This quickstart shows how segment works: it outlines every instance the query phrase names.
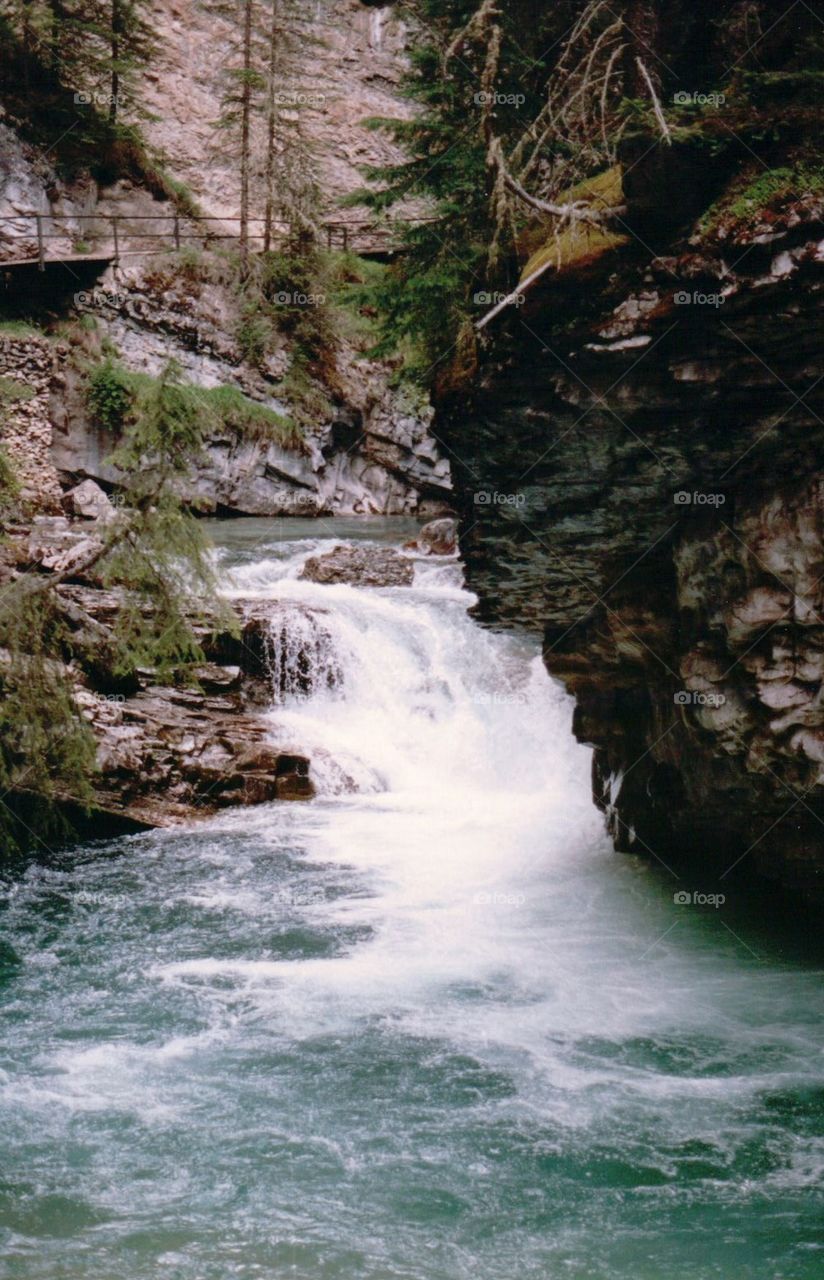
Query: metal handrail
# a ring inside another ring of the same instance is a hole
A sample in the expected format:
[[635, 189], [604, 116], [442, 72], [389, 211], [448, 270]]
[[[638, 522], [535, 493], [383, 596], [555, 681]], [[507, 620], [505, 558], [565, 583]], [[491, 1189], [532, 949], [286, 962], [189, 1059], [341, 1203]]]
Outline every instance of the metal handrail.
[[[181, 223], [197, 224], [210, 222], [242, 224], [243, 220], [236, 215], [185, 215], [175, 214], [69, 214], [73, 222], [107, 223], [111, 226], [115, 265], [120, 261], [120, 238], [123, 233], [120, 224], [145, 221], [172, 224], [169, 235], [178, 250], [183, 242], [204, 238], [208, 241], [223, 240], [236, 241], [238, 236], [208, 231], [204, 237], [181, 230]], [[335, 233], [339, 231], [344, 251], [348, 249], [351, 236], [366, 232], [374, 238], [392, 237], [392, 228], [381, 226], [375, 222], [336, 220], [328, 220], [321, 224], [327, 231], [327, 247], [332, 249]], [[66, 239], [66, 232], [50, 232], [44, 226], [44, 221], [55, 221], [54, 215], [34, 212], [22, 212], [11, 215], [6, 221], [17, 222], [27, 219], [36, 221], [37, 257], [26, 261], [37, 261], [39, 270], [44, 270], [47, 261], [61, 261], [59, 257], [49, 259], [46, 253], [46, 243], [50, 240]], [[165, 235], [163, 231], [143, 234], [129, 230], [126, 234], [130, 240], [154, 240]], [[407, 218], [394, 219], [410, 225], [418, 225], [434, 222], [433, 218]], [[246, 227], [259, 226], [266, 228], [267, 220], [260, 217], [246, 218]], [[4, 240], [29, 240], [29, 235], [12, 233], [4, 236]], [[278, 228], [277, 237], [281, 241], [288, 233]]]

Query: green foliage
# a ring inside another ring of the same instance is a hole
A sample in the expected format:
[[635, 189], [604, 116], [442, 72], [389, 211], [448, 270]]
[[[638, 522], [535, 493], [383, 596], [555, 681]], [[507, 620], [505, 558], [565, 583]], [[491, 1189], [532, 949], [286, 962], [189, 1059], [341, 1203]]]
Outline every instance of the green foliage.
[[235, 336], [245, 361], [258, 366], [264, 358], [269, 348], [272, 336], [272, 322], [266, 318], [259, 300], [248, 299], [243, 306], [241, 316], [235, 331]]
[[0, 375], [0, 405], [26, 402], [32, 399], [36, 393], [30, 386]]
[[385, 281], [388, 269], [384, 263], [364, 258], [351, 251], [329, 251], [321, 256], [324, 286], [329, 306], [330, 322], [338, 339], [351, 343], [357, 350], [364, 351], [374, 348], [380, 337], [377, 310], [374, 299], [375, 292]]
[[0, 445], [0, 511], [8, 510], [15, 500], [19, 491], [19, 487], [14, 469], [5, 449]]
[[[0, 593], [0, 796], [0, 852], [9, 853], [32, 837], [39, 842], [61, 832], [54, 801], [69, 794], [82, 804], [90, 800], [90, 780], [95, 764], [95, 747], [91, 731], [76, 709], [65, 671], [57, 659], [68, 637], [51, 593], [44, 592], [34, 577], [26, 574]], [[37, 792], [40, 802], [22, 825], [15, 805], [7, 798], [11, 792]]]
[[202, 661], [203, 656], [192, 630], [192, 619], [202, 601], [214, 602], [216, 581], [208, 544], [199, 522], [185, 510], [186, 482], [203, 449], [208, 427], [199, 398], [180, 379], [178, 369], [173, 363], [142, 394], [132, 427], [110, 461], [125, 478], [122, 505], [110, 550], [100, 565], [105, 582], [128, 587], [125, 606], [120, 610], [115, 633], [121, 656], [115, 668], [123, 674], [134, 666], [151, 666], [166, 678], [181, 664]]
[[0, 322], [0, 336], [6, 336], [16, 338], [42, 338], [46, 336], [43, 330], [30, 323], [19, 320], [5, 320]]
[[119, 433], [123, 429], [135, 400], [133, 380], [127, 372], [110, 357], [93, 370], [88, 381], [86, 393], [88, 405], [97, 424], [113, 434]]
[[814, 168], [802, 163], [796, 167], [784, 166], [759, 173], [755, 180], [748, 183], [736, 196], [728, 208], [734, 217], [743, 219], [790, 198], [800, 198], [808, 194], [824, 194], [824, 167]]
[[[201, 523], [184, 509], [188, 477], [202, 450], [205, 427], [201, 404], [181, 382], [176, 366], [170, 365], [151, 384], [130, 411], [122, 443], [112, 459], [122, 475], [121, 506], [99, 534], [103, 544], [88, 559], [105, 584], [120, 590], [122, 601], [107, 662], [114, 678], [142, 667], [154, 668], [162, 680], [203, 659], [192, 623], [207, 614], [213, 623], [217, 604], [213, 563]], [[35, 793], [40, 799], [36, 820], [27, 814], [24, 830], [0, 800], [0, 849], [9, 850], [27, 834], [41, 840], [54, 816], [54, 802], [67, 798], [86, 806], [92, 798], [95, 748], [91, 732], [75, 704], [68, 660], [84, 661], [75, 636], [64, 620], [57, 578], [23, 572], [0, 595], [0, 792]]]
[[208, 414], [213, 413], [216, 419], [223, 427], [233, 430], [246, 439], [270, 440], [288, 449], [300, 450], [304, 444], [303, 432], [291, 419], [280, 414], [266, 406], [251, 400], [234, 386], [223, 386], [207, 390], [201, 395]]
[[[443, 53], [479, 6], [469, 0], [423, 0], [416, 7], [423, 20], [403, 92], [418, 105], [411, 120], [372, 120], [372, 127], [387, 131], [411, 158], [406, 162], [366, 170], [370, 186], [356, 193], [348, 203], [362, 203], [381, 217], [410, 199], [422, 200], [430, 221], [419, 225], [395, 224], [404, 249], [380, 281], [365, 287], [357, 297], [361, 306], [376, 308], [380, 316], [380, 337], [373, 350], [378, 356], [402, 349], [412, 353], [413, 374], [429, 380], [453, 358], [458, 333], [483, 313], [474, 297], [480, 291], [512, 289], [517, 282], [518, 271], [512, 236], [501, 246], [500, 263], [491, 278], [487, 267], [494, 223], [479, 91], [486, 49], [462, 47], [444, 75]], [[540, 93], [545, 75], [546, 54], [563, 30], [570, 6], [562, 3], [548, 12], [524, 22], [525, 4], [517, 3], [502, 10], [503, 46], [501, 61], [500, 107], [496, 107], [496, 122], [504, 136], [516, 134], [540, 108]]]
[[[303, 445], [303, 434], [292, 420], [265, 405], [251, 400], [235, 387], [200, 388], [177, 379], [165, 389], [164, 421], [178, 423], [178, 435], [184, 423], [196, 421], [198, 425], [198, 438], [228, 430], [246, 439], [269, 440], [298, 451]], [[110, 356], [90, 372], [87, 384], [87, 402], [97, 424], [116, 436], [137, 423], [143, 424], [141, 438], [147, 440], [148, 424], [157, 420], [156, 399], [162, 379], [127, 370]], [[148, 441], [153, 449], [158, 442]]]
[[713, 234], [722, 225], [737, 224], [742, 227], [756, 223], [791, 201], [810, 196], [824, 196], [824, 165], [800, 159], [794, 163], [769, 169], [751, 167], [731, 182], [724, 194], [705, 213], [699, 225], [703, 234]]
[[334, 352], [338, 336], [328, 295], [329, 283], [326, 270], [326, 260], [310, 236], [299, 236], [281, 250], [257, 256], [250, 271], [237, 285], [242, 307], [242, 317], [237, 336], [248, 358], [258, 361], [271, 349], [278, 334], [289, 339], [291, 358], [283, 388], [300, 418], [307, 421], [327, 416], [331, 407], [323, 385], [334, 379]]
[[[386, 130], [410, 157], [406, 162], [365, 171], [371, 186], [351, 196], [379, 216], [421, 208], [435, 221], [410, 228], [395, 224], [407, 251], [359, 300], [380, 312], [379, 354], [416, 347], [419, 371], [430, 378], [455, 358], [478, 315], [474, 296], [511, 292], [517, 280], [524, 227], [542, 221], [547, 254], [555, 231], [568, 231], [555, 216], [535, 212], [534, 200], [558, 204], [560, 193], [626, 157], [636, 194], [644, 188], [644, 160], [660, 141], [663, 127], [683, 150], [685, 174], [707, 159], [707, 191], [755, 155], [774, 168], [782, 167], [790, 141], [813, 140], [819, 131], [824, 45], [821, 24], [808, 5], [776, 16], [767, 0], [722, 7], [712, 21], [688, 0], [666, 4], [616, 0], [607, 6], [571, 0], [542, 5], [526, 0], [490, 5], [477, 0], [418, 0], [412, 6], [421, 25], [412, 28], [414, 44], [405, 91], [417, 106], [409, 120], [372, 120], [373, 127]], [[608, 231], [576, 236], [588, 244], [567, 244], [571, 257], [588, 254], [594, 241], [610, 242]], [[650, 196], [639, 218], [650, 214]]]

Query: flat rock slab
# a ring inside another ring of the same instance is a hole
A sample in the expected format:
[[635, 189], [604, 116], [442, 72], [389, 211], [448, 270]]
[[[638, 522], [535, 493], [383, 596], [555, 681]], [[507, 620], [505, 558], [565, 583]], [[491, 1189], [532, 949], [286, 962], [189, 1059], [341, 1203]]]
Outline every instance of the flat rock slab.
[[300, 578], [322, 584], [345, 584], [367, 587], [411, 586], [414, 579], [414, 562], [395, 549], [364, 546], [340, 546], [321, 556], [313, 557], [307, 560]]

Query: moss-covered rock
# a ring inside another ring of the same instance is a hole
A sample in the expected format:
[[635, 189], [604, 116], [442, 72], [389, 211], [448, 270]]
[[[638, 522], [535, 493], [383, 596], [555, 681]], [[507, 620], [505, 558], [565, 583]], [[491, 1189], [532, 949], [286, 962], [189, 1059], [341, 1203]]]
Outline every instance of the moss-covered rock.
[[[559, 273], [586, 268], [629, 242], [630, 235], [580, 222], [561, 228], [556, 219], [549, 228], [544, 224], [525, 232], [521, 245], [529, 255], [521, 275], [523, 281], [542, 267], [553, 262]], [[590, 204], [595, 212], [616, 207], [623, 203], [622, 171], [618, 165], [567, 190], [558, 197], [557, 204], [568, 204], [584, 201]]]

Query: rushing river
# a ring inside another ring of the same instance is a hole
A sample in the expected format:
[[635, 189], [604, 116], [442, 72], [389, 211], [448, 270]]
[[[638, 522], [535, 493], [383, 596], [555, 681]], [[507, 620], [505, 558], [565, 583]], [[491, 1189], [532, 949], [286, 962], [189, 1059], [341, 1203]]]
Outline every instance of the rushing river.
[[343, 682], [271, 710], [274, 739], [309, 751], [319, 792], [316, 801], [232, 812], [202, 827], [108, 841], [30, 861], [4, 879], [0, 918], [0, 1275], [31, 1280], [820, 1280], [824, 1273], [824, 1066], [818, 961], [787, 928], [757, 927], [753, 911], [675, 904], [673, 890], [699, 887], [610, 849], [590, 800], [589, 753], [571, 738], [571, 703], [550, 681], [530, 643], [477, 628], [455, 563], [421, 563], [414, 587], [371, 591], [297, 581], [306, 555], [350, 537], [397, 541], [409, 532], [401, 522], [238, 522], [219, 528], [228, 591], [321, 608]]

